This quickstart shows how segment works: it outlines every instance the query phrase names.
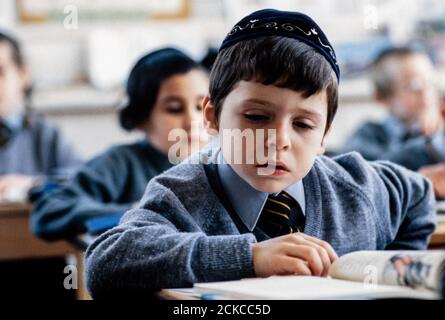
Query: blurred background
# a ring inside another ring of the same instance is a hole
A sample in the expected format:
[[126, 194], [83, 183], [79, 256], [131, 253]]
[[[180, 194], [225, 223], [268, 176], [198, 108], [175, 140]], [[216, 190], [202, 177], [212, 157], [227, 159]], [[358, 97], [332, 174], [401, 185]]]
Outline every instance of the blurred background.
[[439, 75], [438, 83], [443, 96], [445, 92], [445, 0], [419, 0], [415, 1], [385, 0], [284, 0], [277, 1], [261, 0], [124, 0], [116, 1], [94, 0], [0, 0], [0, 28], [10, 32], [21, 41], [32, 72], [34, 87], [32, 102], [34, 109], [43, 114], [58, 125], [67, 138], [83, 156], [90, 157], [106, 149], [109, 145], [133, 140], [133, 133], [125, 133], [118, 125], [115, 112], [124, 98], [123, 89], [128, 71], [137, 58], [147, 51], [167, 45], [179, 47], [197, 59], [201, 59], [209, 48], [217, 48], [227, 32], [236, 21], [247, 13], [259, 8], [272, 7], [280, 9], [293, 9], [309, 14], [321, 25], [336, 49], [342, 71], [339, 111], [327, 146], [333, 148], [341, 145], [346, 136], [365, 120], [384, 117], [385, 110], [374, 102], [372, 87], [364, 69], [381, 49], [390, 45], [412, 44], [427, 48], [432, 56]]

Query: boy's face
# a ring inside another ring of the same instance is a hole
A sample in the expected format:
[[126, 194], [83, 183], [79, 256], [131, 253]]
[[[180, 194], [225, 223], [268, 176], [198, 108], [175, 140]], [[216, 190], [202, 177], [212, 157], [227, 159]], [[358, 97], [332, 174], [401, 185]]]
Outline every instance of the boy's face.
[[[235, 172], [256, 189], [263, 192], [273, 193], [281, 191], [290, 185], [302, 179], [310, 171], [317, 155], [324, 152], [323, 140], [326, 126], [327, 110], [327, 99], [325, 90], [308, 98], [304, 98], [300, 93], [292, 90], [250, 81], [239, 81], [225, 99], [222, 108], [218, 122], [215, 118], [214, 108], [209, 101], [208, 96], [204, 101], [205, 108], [204, 113], [206, 127], [218, 132], [219, 138], [225, 161], [231, 165]], [[253, 140], [243, 139], [236, 143], [226, 137], [237, 132], [236, 128], [243, 132], [252, 132]], [[262, 159], [257, 154], [263, 147], [268, 159]], [[263, 170], [268, 160], [272, 170]], [[259, 129], [264, 129], [264, 135], [258, 134]], [[242, 154], [241, 161], [234, 160]], [[252, 161], [248, 161], [250, 155], [254, 155]]]
[[208, 88], [208, 76], [202, 70], [192, 70], [184, 74], [177, 74], [170, 77], [163, 81], [160, 87], [158, 95], [151, 114], [147, 121], [140, 128], [146, 135], [154, 146], [159, 150], [167, 154], [172, 146], [177, 144], [176, 140], [169, 139], [169, 134], [175, 129], [181, 129], [187, 134], [180, 143], [184, 145], [187, 152], [179, 157], [186, 157], [193, 151], [199, 150], [199, 147], [205, 144], [206, 135], [204, 130], [192, 130], [194, 123], [202, 125], [202, 100], [206, 95]]
[[0, 42], [0, 117], [4, 117], [14, 112], [19, 107], [23, 106], [24, 91], [29, 79], [26, 70], [19, 68], [13, 59], [13, 54], [11, 46], [6, 42]]
[[394, 90], [393, 95], [385, 102], [389, 106], [394, 114], [403, 121], [407, 123], [412, 123], [417, 121], [425, 113], [433, 111], [438, 109], [438, 96], [433, 84], [434, 72], [432, 64], [427, 56], [420, 54], [415, 54], [402, 58], [393, 58], [392, 72], [394, 72]]

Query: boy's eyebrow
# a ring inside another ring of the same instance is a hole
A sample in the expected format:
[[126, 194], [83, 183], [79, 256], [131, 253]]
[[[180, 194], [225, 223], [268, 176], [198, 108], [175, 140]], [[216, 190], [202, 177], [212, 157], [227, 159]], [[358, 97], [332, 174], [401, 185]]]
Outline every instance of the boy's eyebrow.
[[[171, 96], [167, 96], [163, 98], [162, 97], [162, 102], [166, 103], [171, 102], [183, 102], [184, 99], [182, 97], [173, 95], [169, 95]], [[200, 95], [196, 97], [199, 100], [203, 100], [205, 96], [206, 95]]]
[[[255, 98], [252, 98], [244, 100], [244, 102], [249, 102], [257, 104], [260, 104], [267, 107], [277, 107], [278, 105], [273, 103], [273, 102], [268, 101]], [[299, 112], [304, 114], [305, 115], [317, 118], [317, 119], [321, 119], [322, 117], [322, 115], [320, 113], [310, 110], [303, 108], [299, 108]]]
[[320, 113], [305, 109], [300, 109], [300, 112], [304, 114], [305, 115], [312, 117], [314, 117], [318, 120], [319, 120], [323, 117], [322, 116]]
[[271, 102], [264, 100], [256, 98], [251, 98], [243, 100], [243, 102], [248, 102], [258, 104], [265, 105], [263, 106], [277, 107], [277, 105]]
[[169, 95], [171, 96], [167, 96], [162, 99], [163, 102], [181, 102], [184, 100], [181, 97], [173, 95]]

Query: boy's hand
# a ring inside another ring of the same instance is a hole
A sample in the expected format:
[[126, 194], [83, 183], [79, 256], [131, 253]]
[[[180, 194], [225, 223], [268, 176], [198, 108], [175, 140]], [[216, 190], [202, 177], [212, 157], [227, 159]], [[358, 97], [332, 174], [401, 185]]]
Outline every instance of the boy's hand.
[[420, 129], [423, 135], [427, 136], [431, 136], [432, 135], [441, 129], [443, 126], [442, 110], [438, 110], [438, 108], [430, 108], [430, 109], [422, 113], [419, 119], [418, 120], [417, 125]]
[[0, 177], [0, 198], [8, 198], [8, 193], [17, 193], [24, 194], [28, 192], [28, 191], [33, 185], [35, 181], [35, 177], [23, 175], [5, 175]]
[[274, 275], [298, 275], [327, 276], [330, 265], [338, 258], [332, 247], [326, 242], [304, 234], [305, 233], [293, 233], [261, 242], [252, 245], [254, 270], [257, 277], [266, 277]]
[[445, 198], [445, 163], [441, 163], [436, 165], [427, 166], [420, 168], [419, 172], [431, 181], [433, 185], [436, 197], [443, 198]]

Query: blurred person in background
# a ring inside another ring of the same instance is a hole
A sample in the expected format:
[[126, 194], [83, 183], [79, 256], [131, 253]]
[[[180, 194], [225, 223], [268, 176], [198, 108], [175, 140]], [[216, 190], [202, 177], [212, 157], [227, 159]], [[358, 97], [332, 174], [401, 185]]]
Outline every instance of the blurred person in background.
[[[390, 160], [402, 165], [408, 168], [419, 172], [428, 178], [433, 184], [435, 192], [437, 198], [441, 199], [445, 199], [445, 130], [443, 128], [431, 136], [424, 136], [408, 141], [398, 152], [391, 156]], [[445, 94], [443, 94], [441, 98], [441, 119], [445, 121]]]
[[[208, 73], [204, 67], [179, 50], [171, 48], [165, 48], [150, 53], [142, 57], [131, 70], [126, 87], [128, 102], [119, 113], [120, 125], [127, 130], [136, 130], [144, 134], [144, 140], [130, 144], [115, 146], [85, 164], [69, 182], [40, 197], [35, 206], [31, 222], [32, 232], [41, 237], [47, 239], [71, 238], [83, 233], [97, 234], [117, 224], [121, 216], [138, 202], [142, 196], [149, 180], [169, 168], [173, 165], [168, 156], [169, 151], [177, 142], [169, 138], [169, 133], [175, 129], [181, 129], [187, 133], [186, 144], [197, 145], [196, 151], [205, 144], [206, 136], [204, 130], [192, 130], [192, 123], [202, 125], [202, 100], [208, 91]], [[183, 157], [188, 156], [194, 148], [187, 148]]]
[[445, 150], [443, 126], [445, 111], [445, 102], [440, 97], [437, 89], [434, 84], [435, 74], [433, 65], [428, 55], [420, 51], [407, 47], [387, 49], [381, 52], [372, 64], [372, 78], [375, 90], [376, 101], [382, 104], [388, 111], [389, 115], [384, 121], [380, 122], [369, 121], [360, 126], [345, 142], [341, 152], [357, 151], [365, 158], [369, 160], [389, 160], [421, 173], [432, 181], [437, 198], [445, 198], [445, 164]]
[[389, 159], [403, 147], [408, 140], [421, 136], [431, 136], [441, 128], [443, 123], [440, 113], [438, 92], [433, 84], [434, 72], [432, 62], [426, 54], [407, 47], [387, 49], [380, 53], [373, 63], [371, 69], [376, 101], [384, 106], [390, 114], [381, 122], [369, 121], [360, 126], [346, 141], [341, 152], [358, 151], [365, 158], [369, 160], [376, 160]]
[[81, 163], [80, 159], [73, 149], [63, 138], [58, 130], [45, 119], [31, 111], [29, 102], [31, 93], [31, 77], [20, 48], [18, 41], [5, 33], [0, 32], [0, 201], [15, 200], [26, 201], [28, 192], [33, 186], [39, 183], [47, 177], [56, 176], [64, 176]]
[[[32, 112], [30, 104], [31, 86], [31, 76], [22, 53], [21, 48], [17, 40], [7, 34], [0, 32], [0, 202], [27, 202], [30, 189], [44, 184], [48, 180], [58, 179], [68, 177], [81, 162], [80, 158], [69, 144], [65, 142], [59, 131], [55, 127], [42, 117]], [[0, 282], [2, 286], [0, 297], [13, 298], [35, 298], [39, 294], [44, 298], [73, 299], [74, 293], [63, 288], [63, 269], [66, 264], [64, 257], [53, 258], [0, 261]]]

